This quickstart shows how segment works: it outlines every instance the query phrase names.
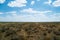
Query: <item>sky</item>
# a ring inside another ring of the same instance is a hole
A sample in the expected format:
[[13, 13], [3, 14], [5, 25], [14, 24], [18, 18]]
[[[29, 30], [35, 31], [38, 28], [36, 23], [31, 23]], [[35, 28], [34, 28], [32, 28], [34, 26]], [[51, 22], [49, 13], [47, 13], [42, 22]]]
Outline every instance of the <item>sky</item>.
[[60, 0], [0, 0], [0, 22], [60, 22]]

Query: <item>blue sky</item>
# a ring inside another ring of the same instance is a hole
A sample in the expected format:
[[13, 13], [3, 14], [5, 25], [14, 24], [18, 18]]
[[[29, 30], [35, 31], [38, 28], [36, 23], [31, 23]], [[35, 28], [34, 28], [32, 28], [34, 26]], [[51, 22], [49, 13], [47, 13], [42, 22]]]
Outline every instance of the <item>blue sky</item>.
[[0, 22], [7, 22], [5, 21], [10, 22], [55, 22], [60, 21], [60, 0], [0, 0]]

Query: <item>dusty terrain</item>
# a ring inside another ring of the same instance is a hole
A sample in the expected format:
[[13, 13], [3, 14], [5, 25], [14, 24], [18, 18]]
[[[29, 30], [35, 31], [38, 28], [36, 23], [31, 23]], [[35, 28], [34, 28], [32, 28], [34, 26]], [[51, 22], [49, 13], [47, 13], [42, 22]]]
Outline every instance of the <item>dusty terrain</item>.
[[28, 22], [23, 22], [25, 23], [21, 22], [0, 22], [0, 40], [60, 40], [60, 22], [40, 22], [42, 23], [34, 22], [36, 23]]

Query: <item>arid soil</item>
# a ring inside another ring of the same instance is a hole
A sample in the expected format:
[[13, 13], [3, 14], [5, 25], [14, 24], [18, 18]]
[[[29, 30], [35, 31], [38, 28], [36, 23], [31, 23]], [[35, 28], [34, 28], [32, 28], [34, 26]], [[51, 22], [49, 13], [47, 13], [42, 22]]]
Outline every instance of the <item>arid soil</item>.
[[0, 22], [0, 40], [60, 40], [60, 22], [34, 22], [36, 23], [30, 22]]

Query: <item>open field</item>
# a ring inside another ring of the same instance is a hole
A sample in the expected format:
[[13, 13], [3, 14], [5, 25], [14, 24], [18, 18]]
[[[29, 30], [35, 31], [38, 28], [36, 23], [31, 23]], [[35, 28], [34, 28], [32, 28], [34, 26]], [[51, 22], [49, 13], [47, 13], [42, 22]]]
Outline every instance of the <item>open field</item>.
[[60, 22], [0, 22], [0, 40], [60, 40]]

